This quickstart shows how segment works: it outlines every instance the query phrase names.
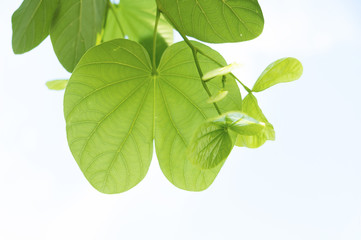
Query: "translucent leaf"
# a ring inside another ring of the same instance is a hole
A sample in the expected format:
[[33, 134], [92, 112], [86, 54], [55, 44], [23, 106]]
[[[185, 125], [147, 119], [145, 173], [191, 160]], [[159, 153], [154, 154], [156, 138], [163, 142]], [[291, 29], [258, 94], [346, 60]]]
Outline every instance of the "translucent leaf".
[[31, 50], [40, 44], [49, 34], [50, 27], [53, 16], [58, 5], [58, 0], [24, 0], [20, 7], [15, 11], [12, 17], [12, 28], [13, 30], [12, 45], [14, 53], [19, 54], [24, 53]]
[[188, 151], [188, 157], [192, 163], [202, 169], [210, 169], [215, 167], [221, 164], [228, 156], [233, 148], [233, 144], [230, 136], [227, 129], [219, 125], [217, 125], [211, 122], [207, 122], [202, 124], [196, 132], [190, 144]]
[[231, 72], [235, 69], [240, 67], [240, 65], [236, 63], [232, 63], [224, 67], [218, 68], [210, 71], [203, 75], [202, 80], [208, 80], [213, 78], [217, 76], [220, 76], [225, 75]]
[[265, 123], [259, 121], [241, 112], [228, 112], [212, 120], [213, 123], [218, 125], [222, 127], [225, 127], [239, 134], [244, 135], [253, 135], [258, 134], [262, 132], [265, 126]]
[[228, 95], [228, 91], [220, 90], [217, 94], [210, 97], [207, 101], [208, 103], [212, 103], [221, 101], [222, 100]]
[[46, 86], [51, 90], [61, 90], [65, 89], [68, 83], [68, 80], [54, 80], [46, 82]]
[[278, 60], [271, 64], [266, 68], [258, 79], [254, 86], [252, 91], [259, 92], [279, 83], [291, 82], [300, 78], [303, 72], [303, 68], [301, 63], [297, 59], [293, 58], [284, 58]]
[[[117, 4], [113, 4], [116, 16], [115, 18], [114, 13], [111, 8], [108, 13], [104, 34], [104, 41], [127, 37], [127, 39], [133, 40], [139, 42], [142, 40], [147, 39], [153, 36], [154, 27], [156, 15], [156, 4], [154, 0], [122, 0]], [[161, 17], [157, 29], [159, 34], [166, 42], [169, 45], [173, 43], [173, 29], [163, 17]]]
[[257, 148], [261, 146], [268, 140], [275, 140], [275, 134], [273, 126], [268, 121], [262, 112], [258, 104], [257, 100], [252, 94], [248, 94], [243, 101], [243, 112], [247, 113], [250, 116], [259, 121], [261, 121], [265, 123], [265, 127], [263, 131], [261, 133], [254, 135], [250, 136], [238, 135], [237, 138], [236, 145], [242, 147], [240, 146], [244, 146], [250, 148]]
[[[207, 119], [217, 115], [216, 110], [205, 102], [209, 98], [204, 90], [193, 60], [192, 52], [184, 42], [174, 44], [165, 51], [158, 67], [158, 75], [152, 75], [151, 63], [147, 52], [140, 44], [129, 40], [117, 39], [92, 48], [84, 56], [73, 73], [65, 92], [64, 103], [64, 110], [67, 127], [68, 142], [73, 155], [79, 166], [90, 183], [101, 192], [110, 193], [118, 193], [128, 190], [142, 180], [148, 170], [152, 155], [154, 137], [157, 155], [161, 169], [167, 178], [176, 186], [183, 189], [194, 191], [205, 190], [213, 181], [221, 167], [221, 165], [211, 170], [202, 170], [192, 165], [187, 157], [187, 148], [196, 128]], [[218, 105], [222, 111], [241, 110], [241, 97], [236, 83], [233, 78], [228, 78], [224, 89], [229, 92], [229, 96]], [[198, 47], [224, 64], [224, 59], [216, 52], [201, 44], [193, 43]], [[200, 56], [202, 67], [206, 72], [215, 68], [216, 64], [205, 57]], [[221, 81], [216, 81], [208, 84], [211, 92], [218, 92], [222, 87]]]
[[89, 48], [96, 45], [97, 36], [101, 31], [105, 18], [108, 1], [106, 0], [64, 0], [59, 2], [59, 8], [50, 30], [50, 35], [54, 50], [60, 62], [67, 71], [72, 72], [80, 59]]
[[158, 5], [161, 10], [178, 30], [182, 32], [186, 35], [194, 37], [202, 41], [213, 43], [238, 42], [253, 39], [260, 35], [263, 29], [264, 23], [262, 12], [257, 0], [236, 0], [230, 1], [190, 0], [175, 1], [173, 0], [156, 0]]

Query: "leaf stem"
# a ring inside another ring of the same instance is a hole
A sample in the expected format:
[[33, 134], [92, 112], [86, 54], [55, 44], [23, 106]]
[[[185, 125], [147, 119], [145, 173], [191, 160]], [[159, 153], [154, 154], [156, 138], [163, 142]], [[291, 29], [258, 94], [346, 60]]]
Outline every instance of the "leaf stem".
[[[189, 47], [191, 49], [196, 67], [203, 87], [207, 93], [210, 98], [212, 95], [205, 81], [202, 80], [203, 74], [199, 61], [197, 54], [198, 52], [201, 53], [199, 49], [192, 44], [192, 43], [183, 32], [180, 31], [178, 27], [170, 16], [167, 15], [168, 20], [172, 23], [174, 27], [179, 33], [185, 42]], [[215, 108], [219, 115], [221, 115], [222, 114], [218, 106], [214, 101], [213, 104]], [[160, 11], [159, 7], [158, 10], [159, 11]]]
[[114, 4], [109, 0], [108, 3], [108, 5], [112, 12], [114, 16], [120, 31], [123, 36], [124, 37], [125, 37], [125, 33], [121, 25], [119, 18], [118, 18]]
[[153, 75], [155, 75], [157, 74], [156, 57], [156, 47], [157, 33], [157, 29], [160, 17], [160, 12], [158, 8], [157, 9], [156, 18], [154, 27], [153, 40], [153, 47], [152, 64], [152, 71]]

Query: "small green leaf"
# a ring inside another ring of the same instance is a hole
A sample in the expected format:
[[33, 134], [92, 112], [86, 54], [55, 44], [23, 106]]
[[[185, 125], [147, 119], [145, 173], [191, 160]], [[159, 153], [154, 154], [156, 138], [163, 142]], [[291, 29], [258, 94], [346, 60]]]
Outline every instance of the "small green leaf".
[[236, 145], [240, 147], [244, 146], [250, 148], [257, 148], [261, 146], [268, 140], [275, 140], [275, 134], [273, 126], [268, 121], [262, 112], [262, 111], [258, 105], [257, 99], [251, 94], [248, 94], [243, 101], [243, 112], [255, 119], [256, 119], [265, 123], [265, 127], [261, 133], [254, 135], [250, 136], [238, 135], [237, 138]]
[[255, 38], [260, 35], [263, 29], [264, 23], [262, 12], [257, 0], [216, 0], [212, 1], [208, 0], [184, 0], [180, 1], [168, 0], [156, 0], [158, 6], [162, 12], [175, 27], [178, 30], [184, 34], [206, 42], [214, 43], [237, 42], [250, 40]]
[[239, 134], [244, 135], [254, 135], [258, 134], [262, 132], [265, 126], [265, 123], [259, 121], [241, 112], [229, 112], [220, 116], [213, 120], [211, 121], [215, 124], [228, 128], [233, 131]]
[[228, 95], [228, 91], [220, 90], [216, 95], [212, 95], [207, 101], [207, 103], [213, 103], [218, 102], [222, 100]]
[[59, 2], [60, 7], [57, 14], [53, 21], [50, 31], [50, 35], [54, 50], [60, 62], [67, 71], [72, 72], [82, 56], [88, 49], [96, 45], [97, 37], [101, 31], [105, 18], [108, 0], [63, 0]]
[[[104, 31], [104, 42], [118, 38], [125, 38], [139, 42], [142, 40], [149, 38], [153, 36], [154, 26], [156, 15], [156, 4], [154, 0], [122, 0], [117, 4], [113, 4], [113, 8], [109, 9], [106, 24]], [[158, 26], [157, 30], [159, 34], [167, 43], [169, 45], [173, 43], [173, 29], [163, 17], [161, 17]]]
[[51, 90], [61, 90], [65, 89], [68, 83], [68, 80], [54, 80], [46, 82], [46, 86]]
[[284, 58], [278, 60], [271, 64], [265, 69], [256, 82], [253, 88], [252, 92], [259, 92], [279, 83], [291, 82], [300, 78], [303, 72], [303, 68], [301, 62], [294, 58]]
[[12, 17], [12, 27], [13, 31], [12, 44], [13, 50], [15, 54], [21, 54], [31, 50], [40, 44], [49, 34], [50, 27], [52, 19], [58, 5], [58, 0], [24, 0], [20, 7], [15, 11]]
[[196, 132], [189, 146], [188, 153], [188, 157], [191, 162], [198, 167], [202, 169], [211, 169], [219, 165], [227, 158], [231, 151], [233, 147], [232, 139], [228, 132], [228, 128], [209, 122], [205, 122], [207, 123], [202, 124]]
[[227, 74], [231, 72], [235, 69], [240, 67], [241, 66], [237, 63], [233, 63], [228, 65], [227, 66], [215, 69], [208, 72], [203, 75], [202, 80], [206, 81], [207, 80], [211, 79], [217, 76], [222, 76]]

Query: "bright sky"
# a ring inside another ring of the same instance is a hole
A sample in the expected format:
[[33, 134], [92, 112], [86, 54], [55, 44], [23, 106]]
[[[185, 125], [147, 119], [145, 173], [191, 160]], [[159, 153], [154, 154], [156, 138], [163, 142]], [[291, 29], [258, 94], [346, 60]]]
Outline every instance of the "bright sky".
[[262, 148], [255, 150], [239, 148], [234, 150], [212, 186], [208, 190], [198, 193], [187, 192], [176, 188], [168, 182], [161, 172], [155, 156], [147, 176], [139, 185], [126, 193], [115, 195], [100, 194], [88, 184], [72, 157], [67, 145], [62, 108], [63, 92], [48, 91], [45, 85], [46, 80], [68, 78], [69, 74], [63, 70], [53, 53], [49, 39], [36, 49], [26, 54], [15, 56], [11, 49], [11, 16], [22, 0], [3, 1], [0, 10], [0, 193], [0, 239], [72, 240], [125, 239], [189, 240], [210, 239], [279, 240], [361, 240], [361, 156], [360, 152], [361, 118], [361, 81], [360, 77], [361, 57], [361, 3], [356, 0], [284, 0], [260, 1], [266, 20], [264, 33], [259, 39], [245, 43], [213, 45], [230, 63], [235, 61], [244, 65], [235, 73], [250, 86], [268, 64], [282, 57], [291, 56], [300, 59], [304, 66], [304, 76], [299, 80], [292, 83], [276, 86], [266, 92], [257, 94], [260, 104], [276, 131], [276, 141], [267, 143]]

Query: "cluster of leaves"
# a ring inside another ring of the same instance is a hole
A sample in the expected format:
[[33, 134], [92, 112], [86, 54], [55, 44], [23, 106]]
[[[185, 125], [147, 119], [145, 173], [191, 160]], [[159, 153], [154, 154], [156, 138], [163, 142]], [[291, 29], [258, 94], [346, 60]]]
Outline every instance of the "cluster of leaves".
[[[66, 70], [73, 73], [70, 80], [59, 80], [46, 83], [50, 89], [66, 89], [64, 97], [64, 110], [69, 147], [80, 168], [90, 183], [98, 190], [105, 193], [120, 193], [132, 188], [145, 177], [151, 161], [154, 141], [160, 167], [169, 181], [179, 188], [191, 191], [201, 191], [210, 186], [234, 146], [256, 148], [275, 138], [274, 129], [263, 114], [253, 93], [262, 91], [278, 83], [293, 81], [302, 75], [302, 64], [294, 58], [281, 59], [268, 66], [251, 90], [231, 73], [236, 64], [228, 65], [220, 54], [202, 43], [189, 40], [187, 35], [208, 43], [225, 43], [247, 41], [255, 38], [262, 33], [264, 22], [262, 12], [257, 0], [234, 0], [230, 1], [206, 0], [136, 0], [121, 0], [116, 4], [107, 0], [25, 0], [13, 16], [13, 49], [15, 53], [24, 53], [39, 45], [49, 34], [57, 57]], [[184, 41], [173, 44], [173, 29], [179, 32]], [[243, 100], [236, 80], [245, 88], [248, 94]]]

